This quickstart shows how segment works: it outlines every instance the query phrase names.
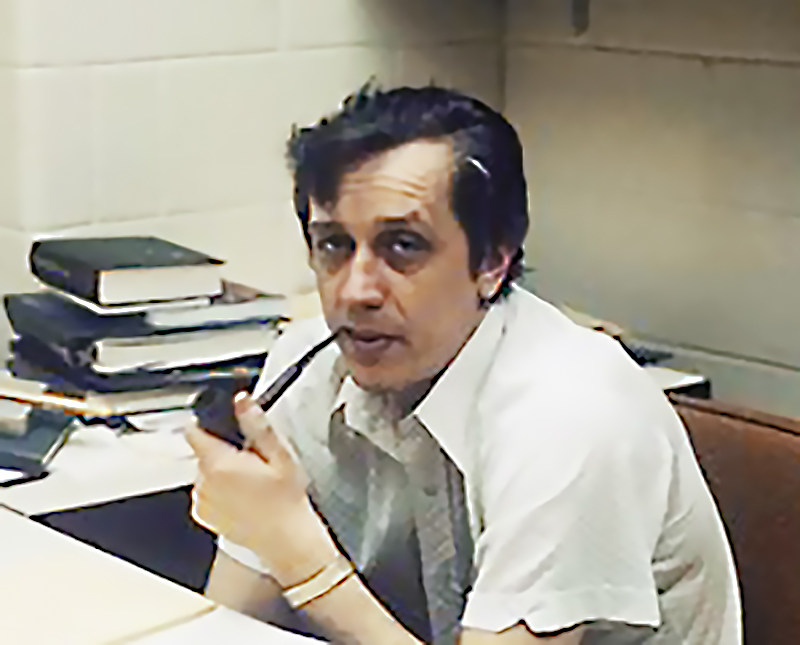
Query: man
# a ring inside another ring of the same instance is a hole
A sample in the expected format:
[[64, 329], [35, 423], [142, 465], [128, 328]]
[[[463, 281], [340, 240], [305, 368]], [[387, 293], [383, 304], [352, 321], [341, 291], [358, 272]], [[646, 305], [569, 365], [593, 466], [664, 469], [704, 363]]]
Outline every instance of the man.
[[280, 372], [333, 330], [341, 330], [336, 346], [323, 351], [266, 417], [247, 396], [237, 397], [236, 412], [251, 449], [239, 451], [195, 428], [188, 434], [201, 464], [193, 511], [197, 520], [223, 536], [206, 592], [217, 601], [266, 620], [284, 623], [287, 604], [314, 630], [336, 642], [366, 644], [420, 643], [480, 645], [611, 643], [730, 645], [741, 643], [738, 589], [724, 530], [680, 422], [662, 393], [611, 338], [575, 325], [554, 308], [512, 284], [520, 272], [528, 215], [521, 146], [513, 127], [486, 105], [451, 91], [430, 87], [382, 92], [364, 88], [334, 116], [293, 134], [288, 150], [296, 188], [296, 208], [308, 241], [325, 317], [291, 325], [272, 350], [255, 393], [261, 393]]

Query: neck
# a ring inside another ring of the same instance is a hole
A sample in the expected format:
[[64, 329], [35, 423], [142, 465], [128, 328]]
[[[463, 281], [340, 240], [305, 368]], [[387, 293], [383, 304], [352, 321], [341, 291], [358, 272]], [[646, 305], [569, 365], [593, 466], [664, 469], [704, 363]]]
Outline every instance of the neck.
[[483, 313], [479, 321], [470, 331], [455, 353], [449, 359], [446, 363], [434, 376], [412, 384], [399, 391], [386, 391], [381, 394], [387, 411], [393, 418], [400, 419], [410, 414], [425, 397], [448, 368], [472, 336], [483, 318]]
[[[398, 390], [391, 389], [367, 388], [366, 390], [371, 396], [374, 402], [389, 419], [400, 420], [409, 415], [421, 402], [471, 338], [483, 320], [486, 314], [485, 310], [478, 309], [474, 320], [467, 324], [463, 340], [445, 363], [433, 376], [417, 381]], [[346, 373], [346, 368], [342, 375]]]
[[400, 390], [373, 390], [371, 394], [384, 416], [391, 420], [398, 421], [408, 416], [432, 388], [435, 379], [427, 379], [408, 386]]
[[400, 414], [400, 419], [411, 413], [432, 388], [436, 380], [436, 377], [413, 384], [402, 391], [394, 394], [392, 406], [394, 410]]

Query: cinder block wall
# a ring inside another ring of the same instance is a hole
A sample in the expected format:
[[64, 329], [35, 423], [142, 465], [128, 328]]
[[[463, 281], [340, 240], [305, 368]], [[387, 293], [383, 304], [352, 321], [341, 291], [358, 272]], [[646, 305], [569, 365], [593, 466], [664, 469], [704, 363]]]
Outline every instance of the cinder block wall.
[[660, 341], [678, 352], [678, 365], [698, 368], [711, 376], [720, 397], [800, 417], [800, 84], [800, 4], [795, 0], [593, 0], [588, 32], [576, 37], [567, 0], [508, 0], [506, 111], [519, 128], [525, 143], [535, 223], [527, 243], [540, 293], [621, 323], [642, 336]]
[[228, 276], [271, 290], [295, 292], [309, 285], [304, 244], [290, 206], [290, 184], [284, 163], [284, 143], [293, 122], [304, 125], [335, 109], [342, 98], [373, 76], [385, 86], [426, 83], [432, 79], [476, 94], [499, 106], [502, 98], [502, 6], [490, 0], [198, 0], [0, 0], [0, 291], [31, 288], [25, 260], [32, 237], [54, 233], [72, 235], [156, 234], [226, 258]]
[[527, 245], [538, 289], [545, 296], [614, 320], [677, 351], [678, 363], [710, 374], [720, 397], [800, 416], [800, 299], [795, 288], [800, 274], [800, 9], [796, 0], [594, 0], [587, 34], [572, 34], [568, 0], [118, 0], [0, 0], [0, 288], [5, 292], [33, 287], [24, 262], [32, 238], [45, 234], [157, 234], [228, 259], [228, 275], [269, 290], [301, 291], [310, 285], [303, 243], [289, 205], [290, 188], [283, 161], [283, 144], [291, 123], [307, 123], [335, 107], [342, 96], [373, 75], [386, 85], [440, 81], [476, 94], [505, 110], [520, 129], [526, 146], [534, 223]]

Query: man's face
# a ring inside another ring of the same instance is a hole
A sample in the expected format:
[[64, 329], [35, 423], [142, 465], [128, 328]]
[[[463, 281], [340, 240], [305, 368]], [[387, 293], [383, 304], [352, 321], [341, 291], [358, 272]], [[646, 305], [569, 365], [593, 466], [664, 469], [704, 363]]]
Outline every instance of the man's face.
[[449, 142], [421, 141], [402, 146], [373, 158], [343, 177], [334, 211], [329, 213], [312, 203], [309, 230], [311, 238], [311, 264], [316, 273], [325, 317], [331, 329], [345, 328], [338, 341], [354, 380], [366, 390], [397, 391], [435, 376], [455, 355], [482, 318], [476, 282], [469, 269], [468, 238], [453, 215], [450, 205], [450, 181], [453, 156]]

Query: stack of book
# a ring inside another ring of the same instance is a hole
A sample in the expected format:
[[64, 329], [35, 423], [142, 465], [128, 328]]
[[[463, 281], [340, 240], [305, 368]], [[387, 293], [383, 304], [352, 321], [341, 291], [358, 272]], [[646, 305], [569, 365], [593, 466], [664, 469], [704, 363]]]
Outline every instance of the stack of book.
[[[244, 286], [222, 280], [222, 261], [155, 237], [119, 237], [115, 238], [49, 239], [35, 242], [29, 257], [32, 272], [46, 288], [36, 292], [5, 295], [4, 303], [14, 334], [8, 366], [13, 380], [25, 379], [44, 384], [47, 390], [83, 399], [87, 410], [115, 416], [188, 407], [201, 388], [214, 378], [250, 385], [279, 331], [279, 323], [288, 318], [285, 298], [263, 294]], [[0, 390], [14, 387], [0, 378]]]

